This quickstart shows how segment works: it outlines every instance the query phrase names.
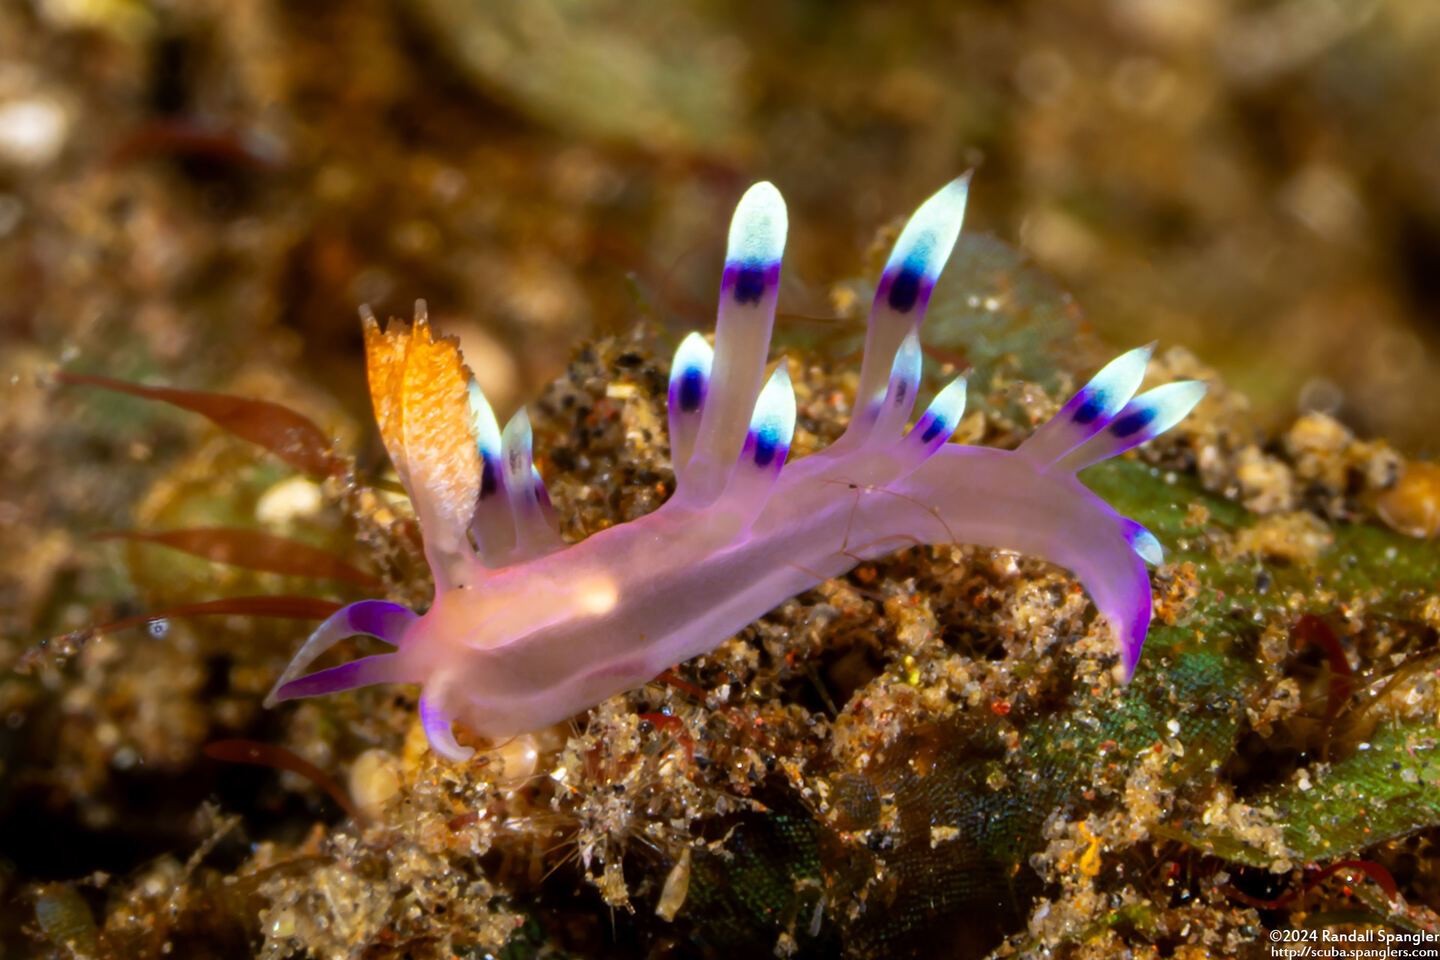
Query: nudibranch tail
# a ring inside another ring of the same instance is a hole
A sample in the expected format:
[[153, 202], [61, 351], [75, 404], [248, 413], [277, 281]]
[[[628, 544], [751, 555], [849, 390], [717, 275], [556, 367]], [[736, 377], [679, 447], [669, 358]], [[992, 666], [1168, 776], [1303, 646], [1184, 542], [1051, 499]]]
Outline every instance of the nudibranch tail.
[[1127, 352], [1103, 368], [1013, 454], [1073, 492], [1064, 495], [1056, 504], [1070, 519], [1075, 532], [1048, 557], [1074, 571], [1116, 634], [1123, 677], [1128, 681], [1137, 666], [1150, 621], [1152, 605], [1146, 564], [1163, 563], [1163, 549], [1157, 538], [1137, 522], [1119, 515], [1083, 487], [1074, 475], [1082, 469], [1122, 453], [1166, 431], [1180, 421], [1203, 397], [1206, 385], [1196, 380], [1163, 385], [1136, 397], [1154, 345]]
[[677, 494], [692, 503], [708, 503], [718, 495], [740, 454], [763, 380], [778, 294], [778, 284], [787, 228], [786, 206], [777, 189], [767, 181], [755, 184], [742, 196], [732, 220], [721, 286], [714, 353], [708, 387], [703, 397], [692, 457], [677, 478]]
[[[1119, 515], [1083, 487], [1074, 475], [1080, 470], [1120, 454], [1168, 430], [1182, 420], [1203, 398], [1207, 386], [1201, 381], [1175, 381], [1134, 397], [1146, 369], [1152, 345], [1128, 352], [1106, 366], [1014, 454], [1075, 492], [1061, 507], [1074, 518], [1076, 532], [1051, 558], [1075, 571], [1116, 634], [1123, 676], [1127, 681], [1135, 671], [1153, 612], [1146, 564], [1159, 565], [1165, 556], [1159, 540], [1139, 523]], [[1114, 547], [1112, 529], [1125, 549]]]
[[1125, 548], [1117, 553], [1104, 549], [1094, 549], [1090, 556], [1073, 560], [1066, 564], [1085, 586], [1098, 610], [1108, 623], [1115, 636], [1119, 654], [1122, 679], [1127, 682], [1132, 678], [1139, 661], [1152, 615], [1152, 602], [1149, 576], [1142, 556], [1137, 552], [1124, 527], [1120, 525]]
[[308, 666], [341, 640], [358, 635], [369, 635], [397, 647], [401, 645], [407, 631], [419, 617], [406, 607], [392, 602], [376, 600], [363, 600], [344, 607], [327, 619], [314, 631], [291, 661], [264, 702], [267, 708], [282, 700], [297, 696], [308, 695], [293, 692], [283, 693], [282, 689], [296, 679]]

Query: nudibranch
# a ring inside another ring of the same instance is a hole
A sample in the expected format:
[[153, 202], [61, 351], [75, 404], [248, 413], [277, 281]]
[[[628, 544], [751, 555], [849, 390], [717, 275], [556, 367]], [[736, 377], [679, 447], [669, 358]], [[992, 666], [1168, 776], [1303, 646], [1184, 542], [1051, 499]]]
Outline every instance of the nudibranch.
[[[1159, 541], [1080, 484], [1076, 471], [1155, 437], [1185, 416], [1205, 392], [1199, 381], [1167, 384], [1136, 397], [1151, 348], [1134, 349], [1110, 363], [1023, 444], [1012, 451], [948, 443], [966, 405], [965, 379], [946, 385], [907, 431], [921, 376], [919, 328], [934, 286], [961, 230], [969, 176], [950, 182], [921, 205], [899, 235], [874, 297], [852, 420], [835, 444], [787, 464], [797, 408], [784, 359], [766, 374], [788, 216], [777, 188], [759, 182], [742, 195], [730, 227], [713, 348], [698, 333], [685, 337], [674, 358], [667, 399], [676, 492], [655, 512], [567, 545], [559, 536], [545, 487], [532, 463], [530, 424], [523, 409], [502, 430], [452, 340], [433, 338], [422, 308], [411, 325], [393, 320], [385, 330], [364, 313], [370, 389], [383, 441], [414, 506], [436, 590], [424, 614], [378, 599], [344, 607], [314, 632], [279, 679], [266, 704], [385, 682], [419, 683], [421, 720], [433, 750], [459, 762], [473, 753], [456, 741], [453, 723], [492, 739], [530, 732], [567, 718], [713, 648], [783, 601], [863, 562], [917, 543], [966, 543], [1019, 551], [1066, 567], [1080, 580], [1117, 639], [1121, 670], [1127, 679], [1135, 669], [1152, 613], [1147, 564], [1161, 561]], [[306, 675], [302, 673], [329, 647], [351, 635], [371, 635], [396, 649]]]

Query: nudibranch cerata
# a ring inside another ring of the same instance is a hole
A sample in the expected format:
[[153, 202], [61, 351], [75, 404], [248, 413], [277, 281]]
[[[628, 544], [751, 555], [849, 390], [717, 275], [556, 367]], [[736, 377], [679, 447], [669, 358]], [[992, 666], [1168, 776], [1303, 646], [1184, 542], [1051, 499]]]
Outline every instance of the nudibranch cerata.
[[[559, 537], [546, 491], [532, 463], [530, 423], [522, 409], [502, 431], [451, 340], [433, 338], [423, 313], [382, 330], [368, 313], [364, 317], [370, 388], [383, 441], [416, 512], [435, 586], [434, 601], [423, 615], [386, 600], [364, 600], [342, 609], [315, 630], [281, 677], [266, 704], [385, 682], [419, 683], [421, 720], [433, 749], [459, 762], [473, 753], [456, 741], [453, 723], [492, 739], [534, 731], [578, 713], [716, 646], [781, 602], [863, 562], [917, 543], [968, 543], [1042, 557], [1074, 572], [1116, 637], [1124, 677], [1133, 674], [1152, 614], [1147, 564], [1161, 561], [1160, 543], [1081, 484], [1076, 471], [1153, 438], [1182, 419], [1205, 393], [1200, 381], [1167, 384], [1136, 397], [1151, 349], [1134, 349], [1110, 363], [1017, 449], [1010, 451], [949, 443], [966, 403], [963, 377], [943, 388], [907, 432], [921, 376], [919, 330], [931, 293], [961, 229], [969, 176], [952, 181], [923, 203], [902, 230], [878, 285], [869, 324], [853, 417], [842, 437], [826, 449], [787, 464], [797, 409], [784, 360], [765, 377], [787, 222], [783, 199], [771, 183], [757, 183], [742, 196], [731, 223], [713, 348], [693, 332], [678, 347], [671, 373], [667, 415], [677, 491], [657, 511], [568, 545]], [[335, 643], [351, 635], [373, 635], [396, 649], [306, 675], [305, 668]]]

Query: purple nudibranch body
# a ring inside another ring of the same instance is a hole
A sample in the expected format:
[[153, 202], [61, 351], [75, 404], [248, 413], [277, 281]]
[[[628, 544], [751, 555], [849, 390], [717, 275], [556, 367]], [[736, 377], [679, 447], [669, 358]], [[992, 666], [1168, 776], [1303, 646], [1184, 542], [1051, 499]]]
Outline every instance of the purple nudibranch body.
[[[267, 703], [384, 682], [420, 683], [422, 721], [433, 749], [458, 762], [473, 753], [453, 736], [455, 721], [488, 738], [540, 730], [709, 650], [788, 598], [868, 560], [916, 543], [967, 543], [1014, 550], [1063, 565], [1078, 577], [1116, 636], [1123, 675], [1132, 675], [1151, 619], [1151, 595], [1146, 563], [1162, 559], [1157, 539], [1080, 484], [1075, 472], [1160, 434], [1184, 417], [1205, 392], [1201, 382], [1171, 383], [1135, 398], [1151, 350], [1140, 348], [1115, 359], [1016, 451], [947, 443], [963, 413], [966, 388], [962, 378], [942, 390], [907, 432], [922, 367], [918, 331], [932, 290], [961, 230], [969, 175], [946, 185], [919, 208], [902, 232], [877, 287], [852, 423], [833, 446], [786, 464], [797, 411], [784, 360], [765, 378], [786, 226], [785, 206], [773, 185], [757, 183], [740, 200], [731, 226], [713, 349], [695, 333], [681, 343], [672, 368], [668, 416], [677, 492], [655, 512], [566, 546], [555, 531], [543, 487], [531, 463], [529, 424], [522, 411], [501, 433], [478, 387], [469, 384], [470, 433], [481, 465], [473, 517], [458, 527], [423, 483], [401, 470], [420, 519], [437, 592], [423, 616], [386, 601], [362, 601], [338, 612], [312, 635], [281, 678]], [[334, 643], [355, 633], [375, 636], [398, 649], [304, 676], [304, 669]]]

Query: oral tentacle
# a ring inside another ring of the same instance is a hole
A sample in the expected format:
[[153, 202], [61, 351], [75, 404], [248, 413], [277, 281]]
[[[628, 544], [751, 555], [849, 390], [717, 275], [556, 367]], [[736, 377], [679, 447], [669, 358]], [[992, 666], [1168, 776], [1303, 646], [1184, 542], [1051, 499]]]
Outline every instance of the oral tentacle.
[[375, 684], [401, 682], [405, 679], [400, 670], [400, 658], [395, 654], [380, 654], [362, 658], [331, 668], [302, 676], [278, 686], [271, 696], [275, 703], [304, 697], [328, 694]]
[[288, 665], [264, 701], [265, 707], [274, 706], [280, 688], [297, 677], [312, 663], [337, 643], [347, 638], [358, 635], [372, 636], [398, 648], [411, 625], [419, 619], [417, 614], [400, 604], [378, 600], [364, 600], [344, 607], [323, 622], [310, 636]]

